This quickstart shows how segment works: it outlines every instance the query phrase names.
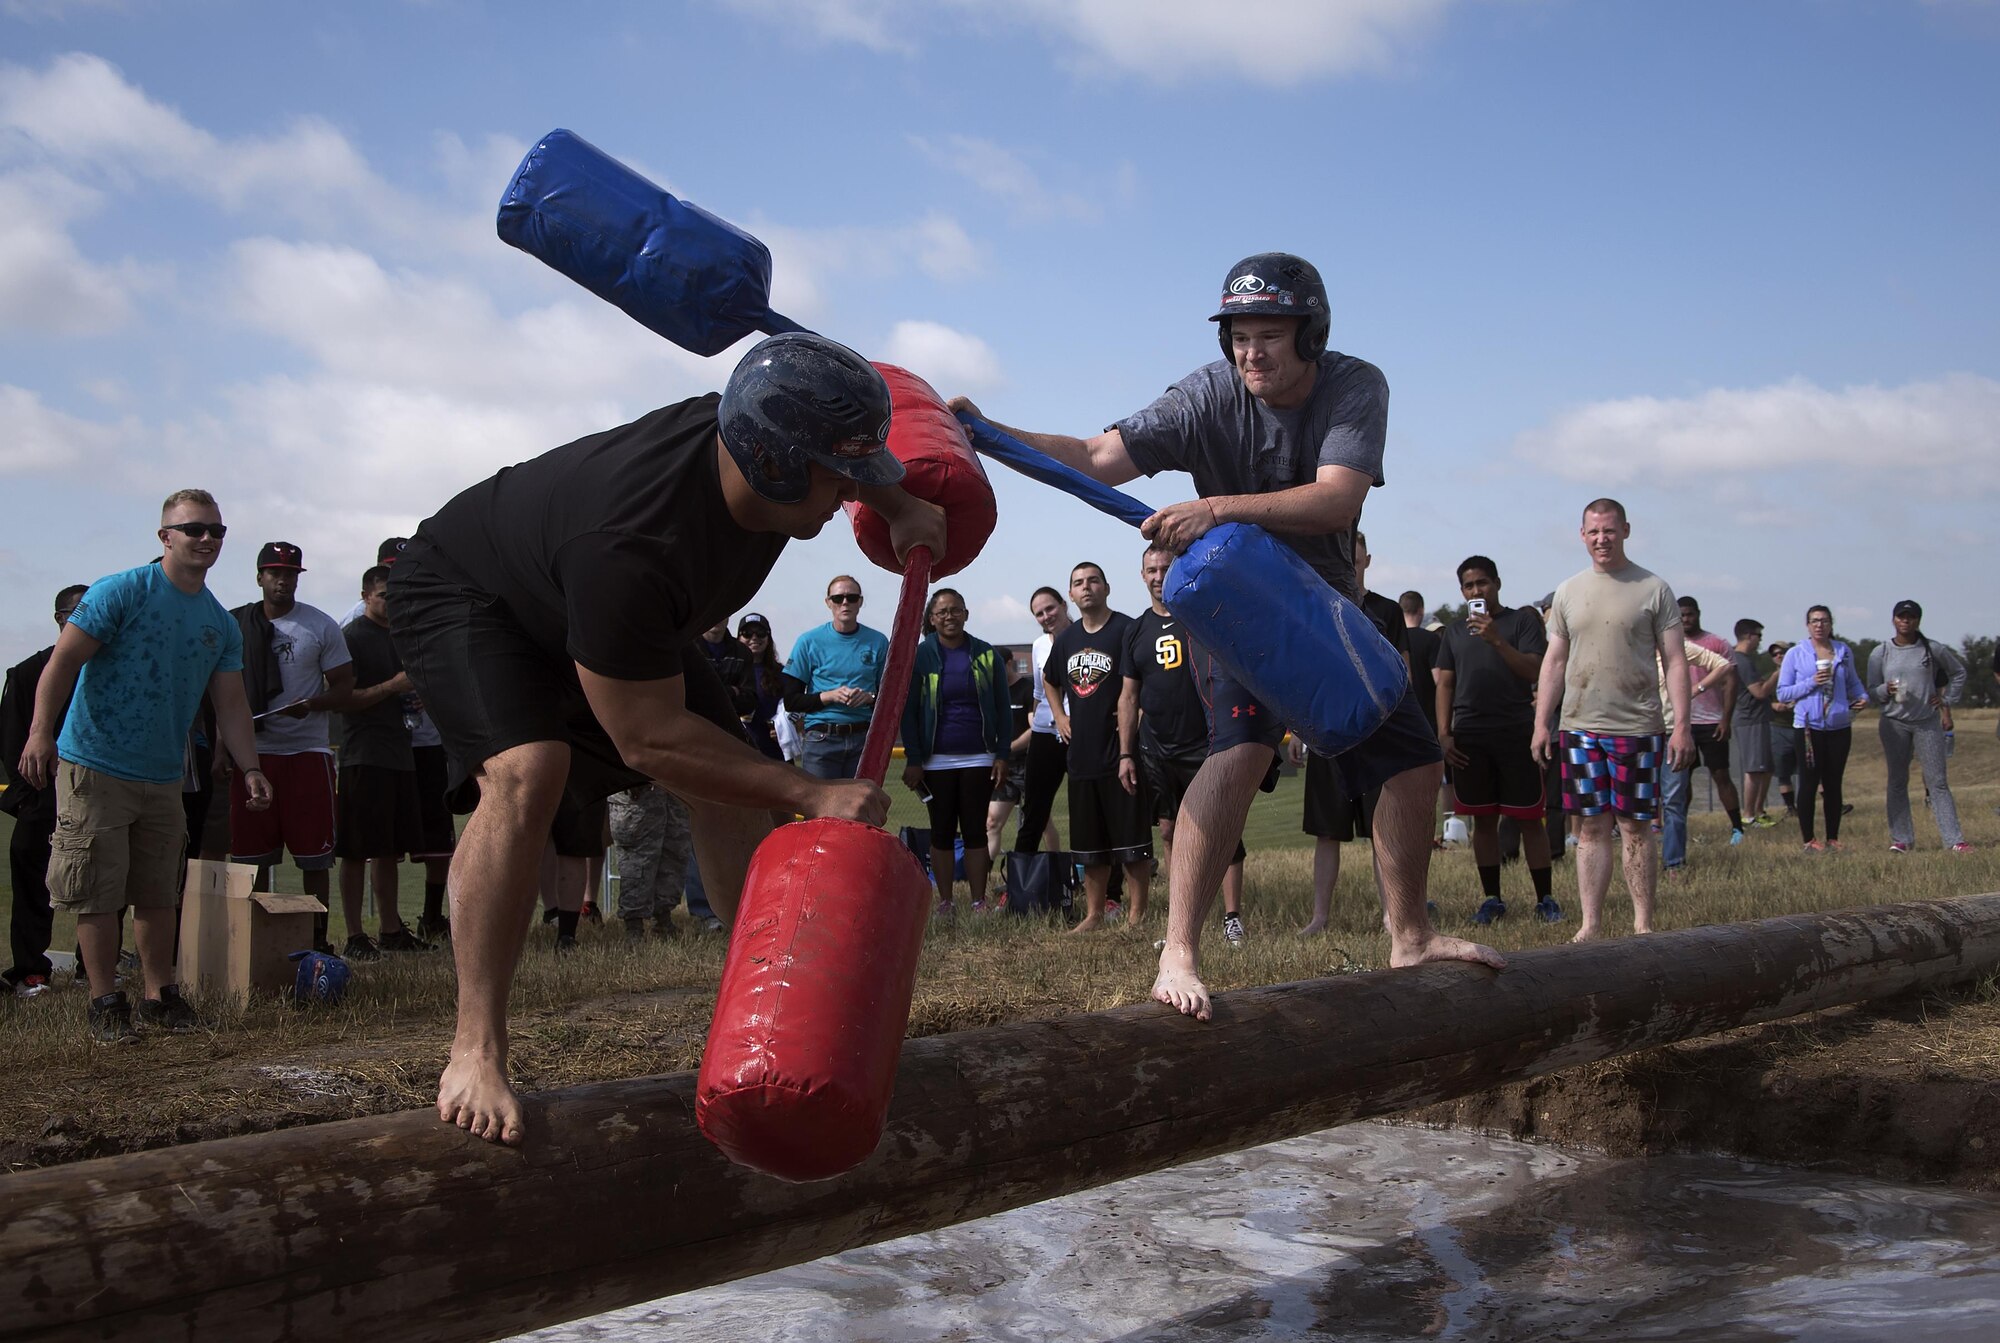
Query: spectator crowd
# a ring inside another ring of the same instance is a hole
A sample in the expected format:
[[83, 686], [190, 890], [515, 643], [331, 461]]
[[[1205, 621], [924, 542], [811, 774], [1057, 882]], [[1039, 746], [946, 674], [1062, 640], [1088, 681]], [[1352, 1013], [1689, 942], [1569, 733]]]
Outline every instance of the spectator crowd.
[[[256, 552], [258, 600], [228, 611], [206, 589], [226, 531], [212, 496], [186, 489], [165, 501], [157, 560], [54, 594], [57, 641], [8, 670], [0, 718], [13, 828], [10, 989], [29, 997], [50, 989], [53, 909], [77, 914], [77, 981], [91, 985], [90, 1032], [101, 1041], [131, 1040], [138, 1025], [184, 1031], [197, 1019], [174, 979], [175, 920], [186, 854], [256, 865], [260, 890], [288, 858], [307, 892], [331, 907], [336, 869], [349, 961], [434, 952], [451, 933], [445, 887], [466, 792], [389, 635], [390, 579], [405, 541], [388, 538], [358, 584], [339, 619], [299, 598], [307, 567], [299, 546], [273, 540]], [[1726, 638], [1707, 629], [1699, 602], [1624, 557], [1629, 524], [1616, 500], [1588, 504], [1580, 533], [1592, 564], [1533, 604], [1506, 605], [1500, 563], [1475, 553], [1456, 566], [1462, 613], [1446, 621], [1415, 591], [1392, 599], [1366, 590], [1367, 538], [1354, 536], [1363, 612], [1403, 657], [1449, 771], [1432, 823], [1437, 844], [1463, 828], [1482, 887], [1474, 924], [1508, 917], [1502, 857], [1521, 856], [1535, 918], [1562, 922], [1551, 866], [1577, 853], [1580, 939], [1598, 933], [1615, 853], [1642, 933], [1650, 928], [1657, 883], [1686, 869], [1689, 799], [1703, 771], [1739, 845], [1753, 832], [1796, 824], [1804, 852], [1839, 852], [1855, 714], [1877, 708], [1892, 852], [1918, 844], [1908, 780], [1914, 762], [1943, 848], [1966, 851], [1948, 778], [1953, 716], [1969, 672], [1958, 650], [1924, 635], [1917, 601], [1896, 603], [1892, 634], [1860, 664], [1821, 604], [1804, 613], [1800, 639], [1766, 641], [1763, 622], [1741, 615]], [[1144, 920], [1159, 842], [1164, 858], [1211, 741], [1192, 644], [1161, 597], [1173, 554], [1157, 544], [1113, 571], [1089, 559], [1027, 596], [1040, 635], [1026, 646], [995, 645], [973, 633], [965, 595], [947, 586], [931, 592], [901, 725], [902, 783], [925, 803], [930, 826], [905, 834], [935, 875], [938, 918], [954, 917], [961, 879], [973, 911], [1075, 904], [1074, 932]], [[864, 622], [864, 585], [842, 573], [825, 584], [826, 623], [798, 633], [783, 659], [770, 620], [751, 610], [699, 638], [751, 745], [820, 779], [853, 778], [888, 658], [888, 638]], [[649, 782], [594, 802], [563, 799], [545, 846], [542, 898], [558, 952], [575, 946], [580, 921], [598, 918], [608, 851], [617, 877], [614, 913], [632, 941], [722, 927], [703, 892], [691, 812], [677, 795]], [[1380, 793], [1346, 786], [1338, 761], [1291, 747], [1304, 776], [1301, 829], [1314, 838], [1312, 935], [1326, 928], [1344, 844], [1371, 836]], [[1226, 939], [1246, 940], [1240, 826], [1220, 886]], [[424, 869], [421, 909], [406, 923], [398, 872], [406, 859]], [[128, 908], [138, 964], [120, 965]], [[334, 955], [324, 914], [314, 942]]]

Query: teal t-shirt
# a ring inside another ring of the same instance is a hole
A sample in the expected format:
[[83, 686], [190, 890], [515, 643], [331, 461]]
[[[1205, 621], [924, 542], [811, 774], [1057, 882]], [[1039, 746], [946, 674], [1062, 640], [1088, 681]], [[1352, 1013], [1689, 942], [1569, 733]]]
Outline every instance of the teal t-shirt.
[[[863, 624], [851, 635], [840, 635], [829, 622], [806, 632], [795, 642], [784, 668], [785, 674], [799, 680], [809, 691], [815, 693], [850, 685], [872, 692], [877, 692], [888, 652], [887, 636]], [[827, 704], [806, 714], [807, 724], [868, 723], [874, 706]]]
[[126, 780], [162, 784], [182, 779], [185, 741], [213, 672], [242, 670], [242, 636], [237, 622], [206, 588], [191, 595], [175, 587], [156, 563], [104, 577], [88, 589], [69, 621], [103, 645], [82, 669], [58, 743], [59, 758]]

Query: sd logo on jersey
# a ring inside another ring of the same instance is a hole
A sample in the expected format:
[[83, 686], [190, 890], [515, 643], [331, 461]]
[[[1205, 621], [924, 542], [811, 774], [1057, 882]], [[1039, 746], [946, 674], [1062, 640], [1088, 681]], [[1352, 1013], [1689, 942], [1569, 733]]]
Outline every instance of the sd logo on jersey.
[[1079, 697], [1089, 698], [1112, 676], [1113, 664], [1109, 655], [1101, 651], [1086, 648], [1071, 656], [1066, 665], [1066, 672], [1072, 693]]
[[1163, 634], [1156, 639], [1154, 649], [1156, 660], [1161, 669], [1170, 671], [1180, 667], [1184, 660], [1183, 644], [1176, 634]]

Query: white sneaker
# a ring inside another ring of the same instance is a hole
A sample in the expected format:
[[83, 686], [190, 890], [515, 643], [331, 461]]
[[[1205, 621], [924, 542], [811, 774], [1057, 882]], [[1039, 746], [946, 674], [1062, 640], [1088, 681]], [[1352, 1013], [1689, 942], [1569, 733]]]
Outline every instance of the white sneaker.
[[1235, 913], [1226, 913], [1223, 922], [1223, 929], [1226, 940], [1233, 945], [1241, 945], [1246, 940], [1246, 932], [1240, 915]]

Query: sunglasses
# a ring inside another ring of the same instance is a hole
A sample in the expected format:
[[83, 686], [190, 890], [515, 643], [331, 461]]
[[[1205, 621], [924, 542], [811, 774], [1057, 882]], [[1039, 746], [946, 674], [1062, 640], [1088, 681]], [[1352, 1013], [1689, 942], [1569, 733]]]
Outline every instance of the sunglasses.
[[163, 524], [162, 530], [176, 531], [194, 540], [198, 540], [211, 536], [219, 541], [225, 537], [227, 528], [223, 523], [212, 524], [196, 522], [185, 522], [173, 524]]
[[837, 604], [858, 604], [863, 600], [860, 593], [838, 593], [827, 596], [828, 601]]

